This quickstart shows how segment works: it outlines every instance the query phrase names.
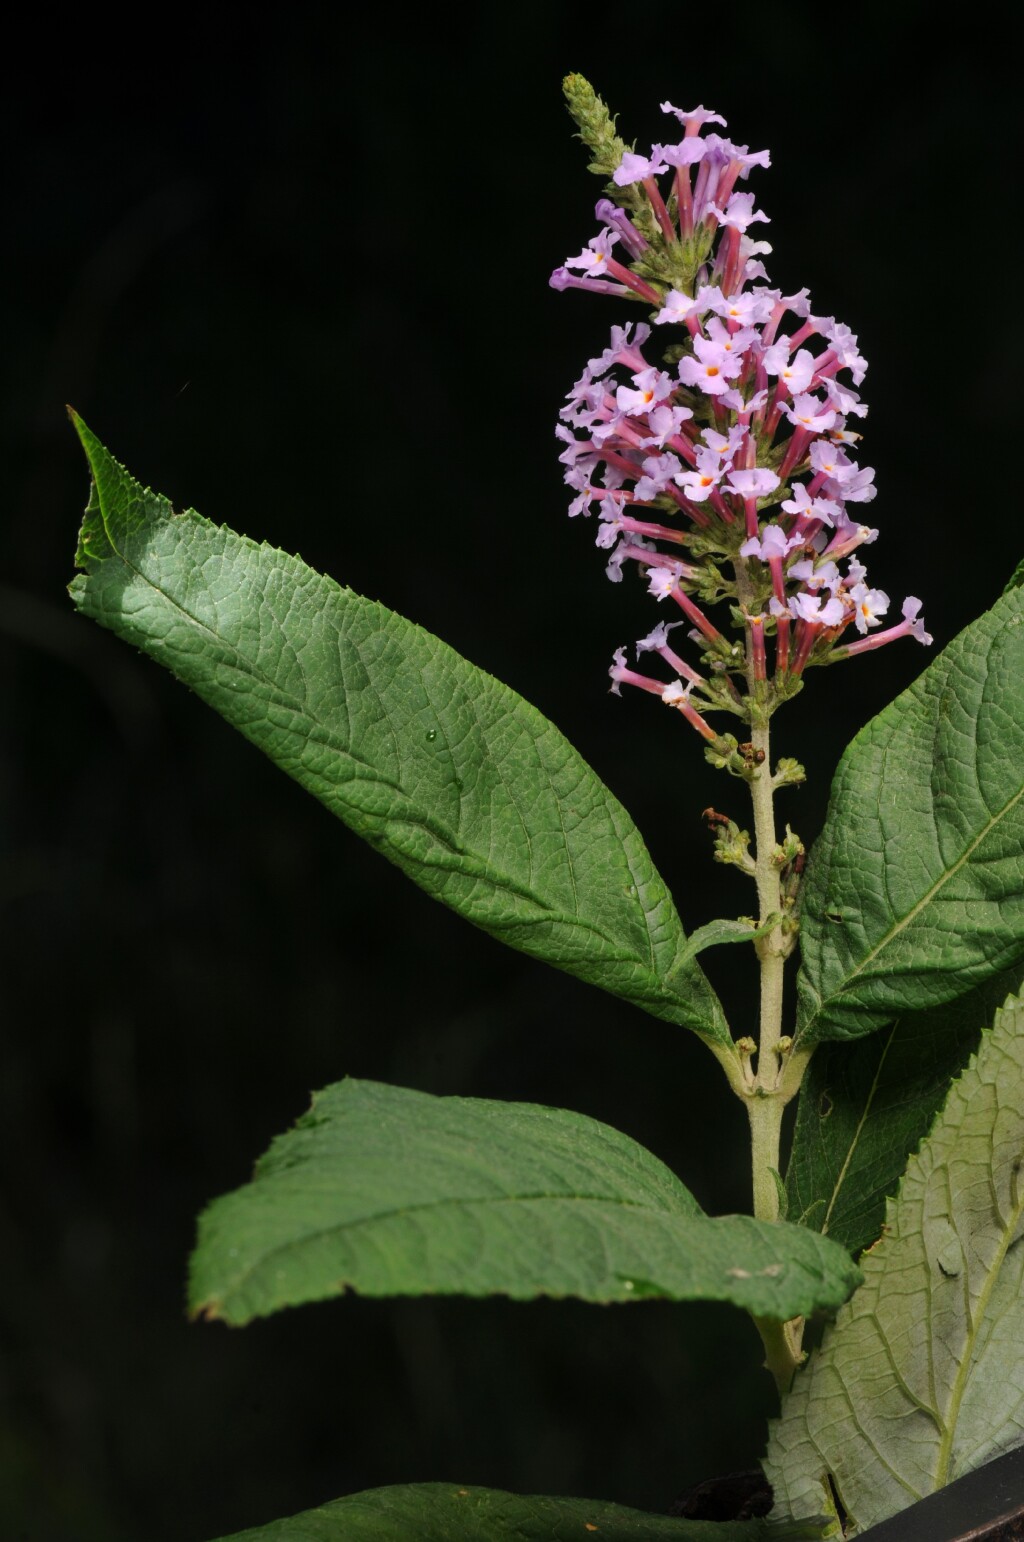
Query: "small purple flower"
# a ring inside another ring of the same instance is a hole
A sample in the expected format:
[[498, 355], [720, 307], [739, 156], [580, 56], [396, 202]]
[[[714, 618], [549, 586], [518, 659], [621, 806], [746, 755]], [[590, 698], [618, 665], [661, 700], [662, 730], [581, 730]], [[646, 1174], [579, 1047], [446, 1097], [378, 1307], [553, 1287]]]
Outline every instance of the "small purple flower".
[[600, 199], [595, 206], [595, 216], [604, 224], [612, 226], [618, 233], [623, 243], [633, 258], [640, 257], [649, 245], [646, 239], [636, 228], [624, 210], [619, 208], [608, 199]]
[[677, 145], [667, 145], [659, 144], [652, 147], [653, 154], [660, 161], [664, 161], [668, 166], [679, 169], [688, 168], [702, 160], [706, 152], [706, 142], [698, 137], [694, 136], [682, 139]]
[[845, 518], [838, 527], [832, 540], [824, 546], [823, 555], [836, 561], [847, 556], [862, 545], [872, 544], [877, 539], [879, 532], [865, 525], [857, 525]]
[[789, 578], [806, 584], [812, 589], [827, 588], [831, 593], [835, 593], [843, 587], [843, 578], [835, 561], [817, 562], [810, 557], [792, 564], [789, 570]]
[[727, 353], [723, 347], [698, 335], [693, 338], [694, 356], [683, 356], [678, 365], [679, 378], [684, 384], [697, 387], [708, 396], [721, 395], [729, 389], [729, 382], [742, 372], [742, 359]]
[[638, 656], [644, 652], [654, 650], [659, 651], [669, 646], [668, 633], [685, 623], [679, 622], [666, 623], [660, 620], [646, 637], [637, 641], [636, 650]]
[[905, 599], [902, 608], [902, 613], [908, 634], [924, 645], [932, 645], [933, 637], [925, 631], [923, 618], [918, 618], [923, 604], [920, 599], [911, 596]]
[[[655, 158], [646, 158], [627, 150], [623, 155], [620, 165], [613, 174], [613, 181], [619, 186], [629, 186], [664, 173], [668, 168], [667, 164]], [[661, 147], [653, 147], [656, 152]]]
[[850, 657], [860, 653], [869, 651], [906, 636], [910, 636], [925, 646], [931, 645], [933, 637], [924, 630], [923, 618], [919, 617], [922, 601], [912, 596], [905, 599], [902, 609], [904, 619], [898, 625], [862, 638], [842, 648], [843, 656]]
[[886, 613], [889, 607], [889, 597], [882, 590], [869, 589], [865, 583], [858, 583], [849, 590], [849, 595], [855, 606], [854, 619], [858, 631], [865, 635], [869, 629], [879, 624], [878, 618]]
[[691, 317], [697, 315], [698, 304], [682, 291], [671, 289], [665, 299], [664, 305], [654, 319], [656, 324], [672, 323], [685, 325]]
[[[741, 328], [750, 328], [766, 322], [772, 313], [776, 296], [770, 291], [759, 290], [743, 291], [727, 296], [718, 289], [707, 288], [701, 292], [701, 297], [716, 314], [726, 322], [734, 323]], [[748, 341], [753, 341], [757, 334], [752, 332]]]
[[750, 193], [733, 193], [724, 210], [712, 201], [709, 205], [710, 212], [715, 215], [723, 227], [732, 228], [744, 233], [752, 222], [770, 222], [768, 216], [761, 211], [753, 210], [754, 195]]
[[789, 608], [794, 618], [825, 627], [839, 626], [845, 620], [845, 607], [840, 599], [833, 597], [824, 602], [820, 596], [802, 592], [790, 597]]
[[588, 370], [593, 378], [602, 377], [615, 363], [621, 363], [632, 369], [644, 367], [640, 350], [650, 335], [650, 327], [642, 323], [634, 327], [630, 325], [624, 327], [612, 326], [609, 346], [598, 356], [588, 361]]
[[660, 601], [672, 595], [678, 588], [680, 576], [680, 571], [674, 567], [666, 566], [651, 568], [648, 575], [649, 592], [655, 599]]
[[618, 233], [606, 227], [596, 237], [592, 238], [577, 257], [566, 259], [564, 266], [568, 268], [583, 269], [589, 277], [599, 277], [608, 272], [608, 263], [612, 247], [619, 239]]
[[619, 386], [616, 392], [616, 404], [621, 412], [633, 414], [643, 414], [669, 396], [674, 387], [671, 377], [651, 367], [633, 375], [634, 388]]
[[659, 456], [646, 458], [642, 463], [643, 475], [636, 483], [636, 496], [639, 502], [648, 502], [665, 492], [669, 485], [683, 470], [678, 458], [669, 452]]
[[838, 382], [833, 377], [824, 381], [824, 388], [829, 399], [836, 408], [842, 413], [865, 417], [869, 411], [867, 405], [861, 402], [859, 395], [851, 389]]
[[848, 479], [842, 486], [843, 497], [846, 502], [864, 502], [871, 501], [877, 496], [877, 488], [873, 485], [874, 473], [874, 467], [864, 467], [856, 470], [853, 476]]
[[742, 393], [735, 389], [731, 389], [720, 398], [721, 404], [736, 412], [741, 423], [748, 423], [751, 415], [762, 410], [767, 402], [768, 395], [767, 390], [763, 390], [748, 399], [744, 399]]
[[792, 406], [783, 406], [782, 411], [795, 428], [812, 433], [823, 433], [832, 428], [837, 418], [836, 410], [826, 408], [820, 399], [810, 394], [801, 393], [794, 396]]
[[554, 270], [549, 279], [549, 286], [559, 292], [572, 288], [580, 289], [595, 293], [618, 296], [628, 295], [630, 291], [628, 287], [621, 283], [586, 277], [577, 277], [569, 273], [567, 267], [563, 266]]
[[744, 542], [740, 549], [740, 555], [746, 557], [756, 556], [766, 563], [775, 558], [784, 558], [793, 550], [803, 546], [803, 539], [800, 535], [788, 536], [778, 525], [768, 524], [762, 528], [760, 537], [753, 537]]
[[692, 410], [682, 406], [670, 406], [663, 403], [647, 412], [647, 422], [650, 434], [639, 442], [644, 447], [653, 446], [663, 448], [666, 440], [675, 437], [684, 422], [693, 418]]
[[683, 473], [676, 478], [678, 484], [692, 501], [703, 502], [709, 498], [713, 490], [719, 486], [728, 467], [713, 449], [701, 447], [696, 451], [696, 468]]
[[779, 477], [769, 468], [755, 467], [746, 469], [735, 469], [729, 473], [728, 481], [729, 489], [742, 498], [761, 498], [775, 490], [780, 484]]
[[716, 430], [709, 428], [704, 430], [703, 437], [707, 446], [719, 457], [731, 461], [746, 440], [746, 432], [740, 425], [734, 425], [725, 436]]
[[794, 497], [781, 503], [781, 507], [783, 511], [808, 520], [819, 520], [831, 527], [840, 514], [840, 505], [832, 500], [821, 498], [811, 498], [804, 484], [796, 484], [793, 488]]
[[816, 372], [817, 366], [815, 358], [808, 349], [799, 349], [794, 359], [789, 357], [789, 339], [783, 338], [766, 350], [764, 356], [764, 367], [768, 375], [776, 375], [793, 396], [806, 392]]
[[686, 127], [688, 133], [695, 133], [704, 125], [710, 123], [716, 123], [723, 127], [727, 126], [726, 120], [719, 115], [710, 110], [706, 110], [702, 105], [691, 111], [681, 110], [666, 100], [661, 105], [661, 110], [665, 113], [674, 114], [680, 123]]

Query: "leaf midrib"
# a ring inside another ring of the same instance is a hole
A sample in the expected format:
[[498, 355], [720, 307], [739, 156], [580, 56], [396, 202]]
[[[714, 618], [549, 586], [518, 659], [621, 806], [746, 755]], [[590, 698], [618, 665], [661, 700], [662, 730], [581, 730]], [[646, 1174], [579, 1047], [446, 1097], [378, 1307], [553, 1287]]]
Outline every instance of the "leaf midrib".
[[822, 1011], [832, 1001], [840, 999], [849, 990], [856, 979], [890, 942], [904, 930], [947, 882], [963, 867], [980, 845], [1024, 796], [1024, 783], [992, 817], [977, 836], [950, 867], [945, 870], [921, 899], [902, 917], [889, 930], [860, 962], [850, 972], [840, 989], [824, 999], [820, 998]]
[[849, 1146], [843, 1163], [833, 1188], [821, 1229], [821, 1235], [827, 1235], [830, 1218], [859, 1142], [877, 1091], [882, 1069], [892, 1043], [898, 1024], [894, 1024], [882, 1050], [868, 1094], [855, 1132]]
[[[1024, 1186], [1022, 1186], [1015, 1203], [1011, 1205], [1010, 1219], [1004, 1226], [999, 1248], [991, 1268], [987, 1271], [982, 1289], [974, 1312], [967, 1311], [969, 1325], [963, 1352], [960, 1356], [941, 1436], [936, 1471], [936, 1488], [943, 1487], [946, 1482], [960, 1408], [973, 1368], [974, 1352], [979, 1332], [985, 1319], [987, 1307], [1014, 1235], [1024, 1215]], [[969, 1287], [970, 1263], [964, 1249], [965, 1264]]]
[[639, 1211], [663, 1221], [705, 1221], [712, 1219], [698, 1210], [694, 1212], [658, 1209], [649, 1203], [621, 1198], [614, 1195], [525, 1193], [521, 1194], [445, 1198], [396, 1207], [345, 1221], [338, 1221], [304, 1232], [301, 1236], [282, 1241], [267, 1249], [239, 1275], [231, 1289], [237, 1291], [273, 1258], [330, 1235], [351, 1231], [367, 1225], [383, 1223], [421, 1213], [447, 1208], [458, 1208], [539, 1202], [612, 1205], [622, 1209]]

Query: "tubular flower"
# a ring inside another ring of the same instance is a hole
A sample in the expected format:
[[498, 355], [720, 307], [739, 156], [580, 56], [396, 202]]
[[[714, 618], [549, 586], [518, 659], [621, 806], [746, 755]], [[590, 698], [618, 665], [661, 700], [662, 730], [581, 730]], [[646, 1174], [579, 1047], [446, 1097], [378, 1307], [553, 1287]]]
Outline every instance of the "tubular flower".
[[[752, 153], [709, 128], [726, 122], [702, 106], [688, 112], [665, 102], [661, 109], [682, 127], [679, 142], [652, 145], [649, 157], [583, 133], [594, 154], [593, 168], [610, 178], [596, 210], [602, 228], [551, 277], [554, 288], [579, 287], [646, 306], [648, 321], [612, 329], [610, 345], [591, 361], [568, 395], [557, 429], [573, 515], [599, 513], [597, 546], [611, 551], [607, 576], [620, 582], [626, 562], [636, 563], [654, 599], [672, 598], [692, 624], [689, 635], [704, 656], [702, 674], [670, 647], [664, 622], [637, 649], [659, 653], [677, 678], [667, 684], [629, 669], [619, 649], [611, 672], [615, 691], [625, 682], [659, 695], [713, 740], [702, 713], [722, 709], [746, 719], [797, 690], [806, 667], [835, 662], [906, 636], [929, 645], [917, 598], [904, 600], [902, 623], [880, 631], [890, 597], [870, 585], [858, 550], [878, 536], [847, 507], [875, 499], [874, 470], [853, 458], [861, 436], [846, 426], [868, 412], [857, 391], [868, 367], [848, 326], [813, 312], [807, 289], [786, 297], [770, 285], [760, 257], [772, 249], [746, 232], [768, 218], [737, 184], [770, 161], [767, 150]], [[709, 620], [703, 608], [723, 600], [730, 605], [730, 626], [743, 637], [732, 641]], [[587, 129], [575, 106], [582, 82], [574, 76], [569, 108]]]

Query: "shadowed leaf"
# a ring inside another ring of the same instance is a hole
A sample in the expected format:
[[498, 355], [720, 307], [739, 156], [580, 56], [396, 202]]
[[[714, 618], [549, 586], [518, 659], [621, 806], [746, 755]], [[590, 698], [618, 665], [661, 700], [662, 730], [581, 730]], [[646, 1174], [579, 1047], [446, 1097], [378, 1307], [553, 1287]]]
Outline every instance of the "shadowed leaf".
[[[431, 1483], [375, 1489], [341, 1499], [302, 1514], [222, 1538], [218, 1542], [769, 1542], [768, 1525], [757, 1520], [721, 1523], [674, 1519], [598, 1500], [522, 1495], [456, 1484]], [[805, 1524], [771, 1530], [770, 1542], [811, 1542], [824, 1534], [820, 1527]]]
[[895, 1193], [909, 1157], [929, 1129], [953, 1079], [976, 1048], [982, 1028], [991, 1022], [996, 1007], [1021, 983], [1019, 965], [960, 999], [928, 1012], [911, 1014], [861, 1040], [818, 1045], [801, 1088], [793, 1144], [786, 1176], [790, 1220], [801, 1220], [855, 1252], [875, 1241], [881, 1232], [886, 1199]]

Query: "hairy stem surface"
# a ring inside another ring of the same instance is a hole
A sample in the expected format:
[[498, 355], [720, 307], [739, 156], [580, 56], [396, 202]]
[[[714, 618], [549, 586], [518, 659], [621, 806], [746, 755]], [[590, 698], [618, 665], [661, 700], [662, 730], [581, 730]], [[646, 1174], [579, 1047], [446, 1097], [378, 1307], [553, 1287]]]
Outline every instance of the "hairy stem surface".
[[[780, 921], [755, 943], [760, 967], [760, 1001], [757, 1067], [744, 1089], [751, 1134], [753, 1208], [756, 1219], [775, 1221], [780, 1217], [780, 1145], [784, 1107], [798, 1089], [809, 1055], [795, 1054], [781, 1032], [785, 960], [791, 950], [782, 925], [783, 902], [773, 801], [775, 786], [772, 772], [769, 722], [770, 708], [765, 701], [765, 684], [754, 679], [753, 650], [748, 643], [747, 683], [751, 702], [762, 706], [761, 713], [755, 709], [751, 732], [752, 759], [759, 763], [750, 780], [753, 809], [755, 876], [759, 908], [758, 925], [762, 926], [774, 915]], [[784, 1324], [766, 1319], [754, 1319], [766, 1349], [766, 1366], [773, 1374], [781, 1394], [787, 1391], [801, 1359], [802, 1320]], [[751, 598], [747, 564], [741, 557], [736, 563], [738, 599], [745, 609]]]
[[[780, 1052], [786, 940], [780, 923], [755, 944], [760, 964], [760, 999], [759, 1044], [756, 1074], [747, 1097], [747, 1110], [750, 1123], [754, 1214], [757, 1219], [776, 1221], [780, 1214], [780, 1147], [783, 1109], [795, 1089], [784, 1086], [783, 1069], [789, 1052]], [[753, 728], [751, 741], [755, 752], [763, 752], [763, 760], [751, 785], [754, 819], [756, 881], [759, 903], [759, 926], [782, 911], [780, 868], [774, 859], [777, 846], [774, 813], [768, 722]], [[801, 1359], [802, 1320], [785, 1324], [765, 1319], [754, 1319], [766, 1349], [766, 1366], [773, 1374], [781, 1396], [788, 1390]]]

